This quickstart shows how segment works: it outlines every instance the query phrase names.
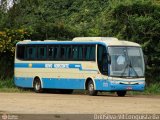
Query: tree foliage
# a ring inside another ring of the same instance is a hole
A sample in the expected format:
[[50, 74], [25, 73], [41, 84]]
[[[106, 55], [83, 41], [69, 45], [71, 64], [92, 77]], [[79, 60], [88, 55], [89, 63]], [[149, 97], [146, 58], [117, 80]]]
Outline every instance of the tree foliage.
[[[156, 75], [160, 70], [160, 32], [160, 4], [159, 0], [109, 0], [46, 0], [48, 1], [40, 0], [15, 0], [13, 5], [9, 10], [6, 6], [6, 0], [1, 0], [1, 4], [0, 15], [1, 19], [0, 20], [0, 46], [4, 47], [0, 47], [0, 54], [5, 51], [3, 42], [9, 43], [11, 46], [6, 50], [13, 51], [13, 47], [16, 41], [22, 39], [42, 40], [47, 39], [57, 39], [66, 40], [71, 39], [76, 36], [99, 36], [116, 37], [120, 39], [124, 39], [130, 41], [136, 42], [142, 45], [144, 53], [148, 56], [148, 65], [147, 70], [152, 69], [148, 73], [149, 78], [154, 77], [153, 75], [158, 76]], [[15, 35], [15, 37], [8, 36], [4, 38], [4, 34], [7, 34], [7, 30]], [[28, 34], [20, 36], [19, 30], [27, 31]]]

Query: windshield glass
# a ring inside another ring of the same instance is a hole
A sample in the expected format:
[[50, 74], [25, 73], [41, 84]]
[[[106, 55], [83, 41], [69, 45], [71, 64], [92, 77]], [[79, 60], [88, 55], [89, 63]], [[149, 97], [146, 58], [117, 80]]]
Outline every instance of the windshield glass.
[[142, 49], [138, 47], [109, 47], [109, 54], [111, 57], [110, 74], [111, 76], [126, 77], [143, 77], [144, 75], [144, 63]]

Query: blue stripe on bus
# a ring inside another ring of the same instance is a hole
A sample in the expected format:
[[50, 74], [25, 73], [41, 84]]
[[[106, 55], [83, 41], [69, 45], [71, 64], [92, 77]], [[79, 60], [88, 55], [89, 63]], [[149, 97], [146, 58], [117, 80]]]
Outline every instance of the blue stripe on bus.
[[75, 79], [71, 78], [73, 79], [63, 78], [42, 78], [43, 83], [43, 87], [45, 88], [49, 88], [64, 89], [86, 89], [84, 87], [85, 79]]
[[[42, 84], [43, 88], [58, 89], [85, 89], [85, 79], [67, 78], [42, 78], [41, 81], [42, 79]], [[130, 89], [129, 90], [136, 91], [143, 91], [145, 86], [145, 84], [129, 85], [125, 84], [127, 85], [121, 84], [111, 84], [109, 80], [97, 79], [95, 79], [95, 82], [96, 90], [105, 91], [113, 91], [124, 90], [128, 91], [128, 89], [128, 88], [132, 88]], [[35, 78], [16, 77], [15, 77], [14, 81], [15, 81], [16, 86], [27, 88], [32, 88], [33, 86], [32, 87], [33, 83], [33, 79]]]
[[[43, 63], [15, 63], [14, 67], [17, 68], [67, 68], [65, 69], [73, 68], [77, 68], [81, 71], [96, 71], [98, 70], [86, 69], [82, 69], [82, 65], [80, 64], [64, 64], [56, 63], [58, 64], [45, 63], [47, 64]], [[56, 67], [56, 65], [61, 65], [63, 66]], [[51, 66], [46, 66], [49, 65]], [[65, 66], [66, 65], [68, 66]]]
[[27, 63], [15, 63], [14, 66], [16, 68], [28, 68], [29, 66], [29, 64]]
[[[64, 78], [44, 78], [40, 79], [42, 80], [42, 86], [43, 88], [58, 89], [85, 89], [84, 87], [85, 79], [76, 79], [70, 78], [72, 79]], [[33, 82], [34, 78], [17, 77], [16, 78], [15, 76], [14, 81], [16, 86], [21, 87], [28, 88], [32, 88], [33, 86]]]

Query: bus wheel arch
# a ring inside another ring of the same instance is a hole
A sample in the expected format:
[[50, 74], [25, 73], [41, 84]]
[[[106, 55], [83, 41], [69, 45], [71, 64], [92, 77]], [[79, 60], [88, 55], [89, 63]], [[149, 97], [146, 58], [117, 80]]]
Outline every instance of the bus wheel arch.
[[85, 88], [88, 92], [88, 94], [92, 96], [96, 96], [98, 92], [95, 88], [96, 88], [95, 85], [95, 83], [93, 79], [91, 78], [87, 78], [85, 84]]
[[33, 81], [33, 86], [34, 90], [36, 93], [40, 93], [43, 92], [42, 86], [42, 82], [40, 78], [37, 76], [36, 76]]

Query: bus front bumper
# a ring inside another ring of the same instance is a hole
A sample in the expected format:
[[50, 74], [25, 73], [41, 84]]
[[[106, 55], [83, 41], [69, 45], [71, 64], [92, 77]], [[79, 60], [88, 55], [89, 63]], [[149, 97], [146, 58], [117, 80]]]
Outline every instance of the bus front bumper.
[[138, 81], [134, 82], [136, 81], [133, 82], [129, 81], [121, 82], [117, 81], [101, 80], [96, 80], [95, 82], [96, 86], [96, 90], [103, 91], [144, 91], [145, 87], [145, 81]]

